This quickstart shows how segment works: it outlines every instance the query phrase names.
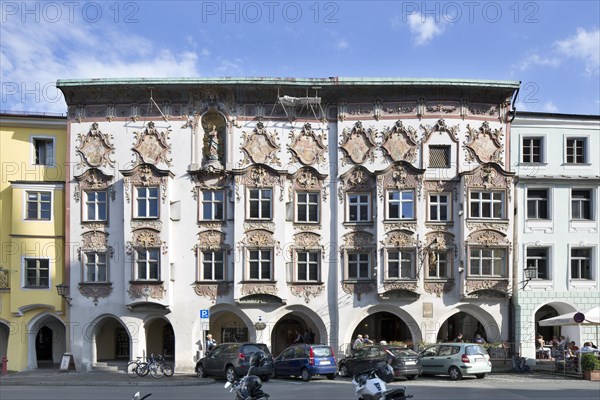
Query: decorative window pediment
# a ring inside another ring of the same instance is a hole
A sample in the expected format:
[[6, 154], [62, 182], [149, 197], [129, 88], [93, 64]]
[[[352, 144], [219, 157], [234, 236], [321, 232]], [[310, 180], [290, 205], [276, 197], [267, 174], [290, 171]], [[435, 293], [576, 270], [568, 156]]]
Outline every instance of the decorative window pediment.
[[399, 119], [392, 128], [385, 129], [383, 133], [383, 142], [381, 146], [387, 159], [393, 162], [404, 160], [411, 163], [415, 163], [418, 146], [418, 139], [416, 130], [411, 127], [405, 127]]
[[230, 176], [222, 171], [218, 171], [198, 170], [191, 173], [192, 180], [196, 188], [191, 191], [196, 199], [198, 189], [203, 190], [221, 190], [229, 186], [229, 182]]
[[294, 235], [294, 249], [307, 250], [316, 249], [323, 250], [323, 246], [320, 243], [320, 235], [315, 233], [305, 232], [301, 232]]
[[135, 132], [136, 138], [136, 142], [132, 148], [136, 156], [136, 164], [151, 164], [155, 165], [163, 163], [171, 167], [171, 160], [167, 158], [167, 153], [170, 153], [171, 149], [171, 145], [168, 143], [170, 131], [169, 129], [161, 132], [155, 128], [154, 122], [150, 121], [145, 129], [142, 131]]
[[151, 164], [139, 164], [129, 170], [120, 170], [124, 177], [124, 190], [127, 203], [131, 201], [131, 196], [132, 186], [138, 186], [147, 187], [156, 186], [160, 187], [161, 197], [163, 203], [166, 203], [167, 194], [168, 178], [174, 176], [169, 170], [161, 170]]
[[505, 298], [509, 296], [510, 291], [509, 280], [507, 279], [487, 279], [483, 280], [467, 279], [465, 283], [465, 287], [466, 297], [473, 298]]
[[397, 190], [414, 189], [419, 199], [421, 199], [421, 191], [423, 184], [423, 176], [424, 170], [420, 170], [413, 167], [411, 164], [401, 161], [401, 162], [392, 164], [389, 167], [382, 171], [378, 172], [377, 177], [378, 194], [381, 200], [383, 200], [385, 195], [385, 191], [390, 189]]
[[506, 246], [511, 244], [508, 238], [505, 233], [493, 230], [480, 230], [470, 234], [467, 238], [466, 242], [471, 245], [482, 245], [487, 247], [494, 246]]
[[228, 245], [226, 245], [226, 234], [222, 232], [214, 230], [209, 230], [198, 233], [198, 244], [194, 245], [196, 250], [203, 250], [228, 249]]
[[436, 132], [440, 134], [445, 133], [456, 143], [460, 142], [459, 141], [458, 134], [459, 130], [459, 126], [455, 125], [451, 127], [447, 125], [444, 119], [439, 119], [434, 126], [425, 125], [421, 125], [421, 128], [424, 132], [422, 139], [422, 143], [427, 143], [431, 137]]
[[161, 240], [159, 231], [152, 229], [145, 228], [141, 229], [138, 229], [132, 232], [132, 241], [127, 242], [126, 251], [128, 255], [132, 254], [134, 248], [159, 248], [162, 250], [162, 254], [166, 254], [168, 250], [167, 243]]
[[247, 231], [243, 240], [240, 241], [236, 244], [241, 252], [244, 247], [261, 248], [275, 248], [279, 252], [281, 249], [279, 241], [275, 240], [273, 233], [268, 231], [259, 229], [257, 230]]
[[357, 166], [340, 176], [340, 183], [338, 193], [339, 201], [343, 202], [345, 193], [349, 191], [358, 192], [372, 192], [376, 187], [374, 176], [365, 168], [361, 166]]
[[310, 123], [306, 123], [300, 133], [290, 132], [291, 144], [287, 147], [292, 156], [293, 161], [298, 162], [304, 165], [311, 165], [325, 163], [325, 153], [327, 150], [326, 142], [327, 138], [325, 133], [317, 134], [312, 128]]
[[79, 202], [82, 196], [82, 191], [96, 191], [109, 190], [113, 202], [115, 199], [116, 193], [111, 183], [114, 176], [105, 174], [100, 169], [94, 168], [90, 168], [80, 175], [74, 177], [77, 182], [77, 187], [73, 194], [76, 202]]
[[76, 136], [80, 143], [76, 148], [78, 154], [81, 158], [79, 165], [81, 167], [87, 166], [92, 167], [97, 167], [114, 166], [114, 160], [110, 160], [110, 155], [114, 153], [114, 147], [111, 141], [113, 136], [109, 134], [105, 134], [98, 130], [98, 125], [95, 121], [86, 135], [80, 133]]
[[107, 245], [108, 239], [108, 233], [96, 230], [92, 231], [86, 232], [81, 235], [81, 245], [78, 249], [78, 253], [81, 261], [81, 252], [85, 251], [106, 252], [109, 257], [112, 257], [113, 251], [112, 247]]
[[[293, 174], [289, 175], [289, 178], [292, 182], [292, 188], [294, 192], [321, 191], [323, 200], [327, 200], [327, 187], [324, 182], [326, 175], [321, 174], [311, 167], [306, 167], [300, 169]], [[290, 197], [293, 195], [290, 191]]]
[[350, 162], [357, 164], [363, 164], [368, 158], [373, 162], [374, 160], [374, 151], [377, 146], [375, 142], [375, 137], [376, 131], [370, 128], [368, 129], [363, 128], [362, 121], [357, 121], [352, 129], [345, 128], [342, 132], [342, 137], [339, 145], [344, 154], [342, 161], [342, 166]]
[[479, 163], [488, 163], [492, 162], [500, 165], [504, 165], [503, 156], [504, 151], [502, 141], [504, 135], [502, 128], [493, 130], [489, 127], [489, 123], [485, 120], [479, 129], [475, 129], [467, 124], [467, 137], [463, 147], [466, 149], [466, 161], [470, 162], [475, 161]]
[[[483, 188], [485, 189], [500, 188], [510, 189], [512, 186], [514, 173], [507, 172], [497, 165], [493, 163], [488, 163], [481, 166], [472, 171], [465, 173], [465, 191], [468, 188]], [[509, 189], [509, 200], [511, 191]]]
[[254, 130], [250, 133], [242, 132], [242, 138], [244, 142], [240, 148], [244, 154], [243, 165], [254, 163], [271, 163], [277, 165], [281, 165], [281, 162], [277, 155], [280, 150], [279, 142], [275, 131], [269, 133], [262, 122], [258, 122]]
[[278, 185], [280, 193], [279, 200], [283, 202], [283, 179], [280, 174], [270, 167], [266, 165], [253, 165], [242, 171], [237, 172], [235, 179], [236, 185], [235, 184], [236, 200], [240, 201], [240, 187], [242, 186], [253, 188], [273, 188]]
[[417, 243], [416, 239], [413, 233], [407, 230], [394, 230], [396, 231], [391, 231], [386, 234], [385, 239], [380, 242], [385, 247], [394, 247], [401, 248], [416, 247]]
[[366, 249], [371, 248], [375, 246], [373, 235], [367, 232], [358, 231], [356, 232], [352, 232], [345, 234], [342, 238], [343, 246], [342, 244], [342, 249]]

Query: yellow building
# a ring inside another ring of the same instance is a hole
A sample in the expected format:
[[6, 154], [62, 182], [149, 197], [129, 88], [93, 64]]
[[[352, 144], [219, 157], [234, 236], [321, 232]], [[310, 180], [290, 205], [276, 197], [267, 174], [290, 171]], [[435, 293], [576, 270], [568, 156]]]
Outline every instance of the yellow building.
[[2, 113], [0, 117], [0, 166], [1, 170], [0, 201], [0, 357], [7, 355], [9, 370], [19, 371], [39, 367], [56, 365], [67, 348], [67, 304], [57, 292], [56, 285], [64, 283], [65, 235], [65, 208], [64, 189], [67, 164], [66, 159], [67, 140], [66, 129], [66, 117], [60, 116]]

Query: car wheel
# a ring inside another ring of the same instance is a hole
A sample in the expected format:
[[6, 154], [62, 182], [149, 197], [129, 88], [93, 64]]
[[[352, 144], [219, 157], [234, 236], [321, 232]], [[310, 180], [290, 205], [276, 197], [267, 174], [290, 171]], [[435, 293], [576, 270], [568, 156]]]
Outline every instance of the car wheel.
[[450, 377], [450, 379], [456, 381], [456, 380], [460, 380], [462, 378], [462, 374], [460, 370], [455, 366], [453, 366], [449, 368], [448, 373]]
[[307, 368], [303, 368], [301, 371], [301, 377], [304, 382], [306, 382], [310, 381], [311, 377], [311, 375]]
[[226, 378], [228, 382], [233, 383], [237, 378], [237, 374], [236, 374], [234, 369], [231, 365], [227, 367], [226, 372]]
[[327, 374], [326, 376], [328, 380], [334, 380], [336, 376], [335, 372], [334, 374]]
[[348, 374], [348, 370], [346, 364], [341, 364], [339, 367], [339, 375], [345, 377], [349, 376]]
[[200, 378], [205, 378], [208, 376], [204, 367], [201, 363], [200, 365], [198, 365], [196, 369], [197, 377]]
[[417, 379], [418, 375], [409, 375], [405, 377], [409, 380], [413, 380]]
[[477, 379], [481, 379], [485, 378], [486, 374], [487, 373], [483, 373], [479, 374], [475, 374], [475, 375]]

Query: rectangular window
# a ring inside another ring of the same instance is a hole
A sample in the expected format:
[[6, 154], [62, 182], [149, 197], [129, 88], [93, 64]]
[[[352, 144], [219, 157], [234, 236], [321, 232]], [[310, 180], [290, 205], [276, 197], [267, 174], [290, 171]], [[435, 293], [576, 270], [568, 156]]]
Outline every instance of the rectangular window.
[[500, 219], [504, 219], [504, 192], [496, 191], [470, 191], [470, 217], [473, 218]]
[[366, 279], [370, 278], [370, 253], [347, 253], [348, 260], [347, 264], [348, 268], [348, 279]]
[[572, 214], [571, 216], [573, 220], [592, 220], [592, 194], [591, 190], [579, 189], [572, 189], [571, 194], [571, 210]]
[[450, 252], [435, 251], [430, 253], [429, 252], [428, 267], [428, 278], [451, 278], [450, 269]]
[[320, 196], [319, 193], [297, 193], [296, 204], [296, 222], [311, 223], [318, 223], [319, 221]]
[[222, 221], [224, 218], [224, 191], [202, 191], [202, 209], [201, 220], [206, 221]]
[[320, 255], [318, 251], [299, 251], [296, 253], [297, 257], [297, 281], [302, 282], [319, 282], [319, 259]]
[[249, 189], [249, 219], [259, 219], [268, 220], [272, 218], [272, 189]]
[[429, 168], [450, 168], [450, 146], [444, 145], [430, 145], [429, 148]]
[[261, 250], [249, 250], [249, 280], [272, 280], [272, 250], [263, 249]]
[[142, 249], [136, 249], [135, 253], [136, 259], [136, 272], [135, 280], [160, 280], [160, 249], [156, 248], [144, 248]]
[[549, 268], [549, 248], [529, 247], [531, 248], [527, 248], [526, 259], [526, 268], [532, 267], [537, 268], [537, 279], [546, 280], [550, 279]]
[[571, 248], [571, 279], [592, 280], [591, 265], [591, 252], [592, 252], [590, 248]]
[[49, 288], [49, 259], [25, 258], [25, 287], [30, 288]]
[[388, 191], [388, 207], [387, 209], [388, 213], [387, 218], [391, 220], [406, 219], [415, 219], [415, 212], [414, 191], [410, 190], [405, 191]]
[[202, 251], [202, 280], [219, 281], [223, 281], [225, 277], [224, 262], [224, 253], [221, 251]]
[[33, 220], [51, 220], [51, 192], [42, 192], [26, 191], [27, 198], [26, 219]]
[[159, 187], [136, 187], [136, 209], [135, 218], [158, 218], [159, 214]]
[[84, 221], [107, 221], [107, 191], [85, 191], [84, 194], [85, 204]]
[[444, 193], [440, 194], [429, 194], [429, 220], [432, 221], [440, 222], [449, 220], [449, 206], [450, 196], [447, 194]]
[[471, 248], [470, 253], [470, 276], [480, 276], [503, 277], [505, 276], [505, 271], [506, 249], [475, 248]]
[[548, 219], [549, 215], [548, 210], [548, 189], [527, 189], [527, 219]]
[[586, 163], [586, 138], [567, 138], [566, 149], [566, 162], [569, 164], [582, 164]]
[[34, 165], [39, 165], [54, 166], [54, 140], [51, 138], [34, 138], [33, 141], [35, 154], [34, 161]]
[[542, 163], [542, 138], [524, 138], [522, 145], [522, 163]]
[[108, 282], [107, 269], [107, 261], [105, 252], [84, 252], [85, 266], [84, 277], [85, 275], [85, 282], [95, 283], [98, 282]]
[[387, 279], [414, 279], [414, 253], [411, 251], [387, 251]]
[[370, 202], [371, 202], [371, 198], [370, 194], [360, 193], [353, 194], [348, 194], [347, 198], [348, 200], [348, 222], [370, 222], [371, 207]]

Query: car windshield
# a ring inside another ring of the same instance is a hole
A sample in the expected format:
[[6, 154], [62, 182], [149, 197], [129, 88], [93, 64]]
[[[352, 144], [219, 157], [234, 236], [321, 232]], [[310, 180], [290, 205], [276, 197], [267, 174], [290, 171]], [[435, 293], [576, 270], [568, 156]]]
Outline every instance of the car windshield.
[[412, 350], [403, 348], [388, 348], [386, 351], [395, 357], [417, 357], [418, 355], [417, 353]]
[[267, 346], [263, 344], [248, 344], [250, 345], [245, 345], [243, 348], [243, 353], [247, 355], [255, 353], [257, 351], [262, 351], [266, 353], [267, 355], [270, 354]]
[[465, 347], [465, 353], [468, 355], [485, 355], [487, 354], [485, 350], [482, 346], [478, 345], [470, 345]]
[[330, 347], [313, 347], [313, 352], [315, 357], [330, 357], [333, 355]]

